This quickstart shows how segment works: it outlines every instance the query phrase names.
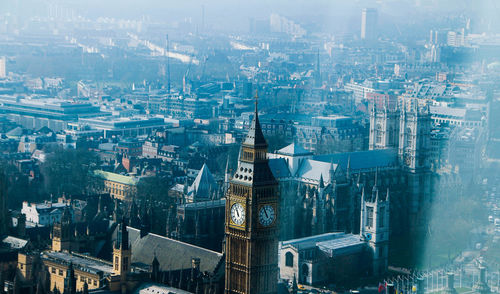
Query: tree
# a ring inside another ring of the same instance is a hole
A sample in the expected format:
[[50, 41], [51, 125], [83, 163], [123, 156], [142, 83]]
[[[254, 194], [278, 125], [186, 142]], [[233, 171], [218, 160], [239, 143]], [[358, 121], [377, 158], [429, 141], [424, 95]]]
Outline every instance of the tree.
[[158, 201], [164, 203], [169, 203], [170, 199], [168, 197], [168, 193], [170, 186], [167, 179], [162, 177], [156, 176], [147, 177], [141, 178], [137, 185], [137, 198], [140, 200], [149, 200]]
[[64, 194], [71, 195], [79, 195], [93, 193], [99, 191], [102, 185], [102, 180], [95, 176], [93, 172], [95, 169], [99, 168], [100, 162], [99, 158], [96, 153], [85, 150], [64, 149], [60, 149], [48, 155], [45, 162], [41, 166], [41, 173], [44, 179], [45, 188], [48, 193], [58, 197]]

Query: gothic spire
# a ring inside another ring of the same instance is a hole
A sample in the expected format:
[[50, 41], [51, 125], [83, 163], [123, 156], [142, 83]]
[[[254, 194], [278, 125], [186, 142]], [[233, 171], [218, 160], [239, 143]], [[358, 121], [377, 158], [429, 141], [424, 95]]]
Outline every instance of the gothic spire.
[[324, 183], [323, 176], [321, 173], [320, 177], [319, 186], [320, 188], [324, 188]]
[[129, 248], [129, 237], [127, 227], [127, 222], [125, 217], [123, 217], [119, 226], [118, 237], [115, 246], [115, 248], [123, 250], [128, 250]]
[[377, 166], [375, 173], [375, 178], [372, 193], [372, 201], [378, 201], [378, 172], [378, 168]]
[[330, 184], [334, 185], [333, 184], [335, 179], [335, 165], [334, 167], [333, 158], [330, 163], [329, 175], [330, 179]]
[[348, 160], [346, 170], [346, 176], [349, 180], [350, 175], [351, 165], [351, 157], [349, 153]]
[[244, 146], [249, 147], [254, 147], [252, 148], [258, 147], [265, 148], [267, 147], [267, 143], [264, 137], [259, 120], [258, 115], [258, 94], [256, 90], [255, 101], [255, 106], [254, 117], [251, 124], [250, 129], [243, 143]]
[[74, 263], [70, 262], [67, 271], [66, 276], [64, 280], [64, 294], [76, 294], [76, 280], [74, 271], [73, 264]]

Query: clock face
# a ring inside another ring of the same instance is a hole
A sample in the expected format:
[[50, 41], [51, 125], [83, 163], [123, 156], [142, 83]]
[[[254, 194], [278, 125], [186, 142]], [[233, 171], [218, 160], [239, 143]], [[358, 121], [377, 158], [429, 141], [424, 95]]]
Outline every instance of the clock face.
[[243, 224], [245, 220], [245, 211], [243, 206], [239, 203], [236, 203], [231, 206], [231, 219], [233, 223], [239, 226]]
[[259, 211], [259, 220], [260, 224], [264, 226], [268, 226], [272, 224], [274, 222], [275, 218], [275, 211], [272, 205], [265, 205], [261, 207]]

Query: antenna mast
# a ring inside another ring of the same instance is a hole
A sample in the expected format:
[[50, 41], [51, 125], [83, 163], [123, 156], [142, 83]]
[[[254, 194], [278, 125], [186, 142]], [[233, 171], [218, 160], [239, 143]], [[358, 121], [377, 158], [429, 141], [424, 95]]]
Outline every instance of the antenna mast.
[[166, 56], [167, 62], [167, 82], [168, 94], [172, 93], [171, 92], [171, 88], [170, 71], [170, 59], [169, 42], [169, 38], [167, 33], [166, 38], [166, 48], [167, 52]]

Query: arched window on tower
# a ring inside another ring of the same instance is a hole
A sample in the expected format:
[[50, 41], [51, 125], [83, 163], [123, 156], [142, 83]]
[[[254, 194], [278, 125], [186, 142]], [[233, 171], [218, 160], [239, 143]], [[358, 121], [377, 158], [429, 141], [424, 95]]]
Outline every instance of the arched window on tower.
[[394, 128], [391, 126], [389, 129], [389, 145], [394, 145]]
[[379, 144], [382, 142], [382, 128], [381, 124], [377, 124], [376, 127], [376, 143]]
[[410, 147], [412, 144], [412, 132], [411, 128], [407, 128], [406, 131], [406, 139], [405, 146]]
[[293, 261], [294, 257], [292, 253], [291, 252], [287, 252], [285, 255], [285, 265], [288, 267], [293, 267]]

